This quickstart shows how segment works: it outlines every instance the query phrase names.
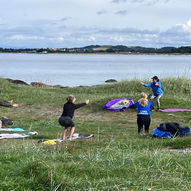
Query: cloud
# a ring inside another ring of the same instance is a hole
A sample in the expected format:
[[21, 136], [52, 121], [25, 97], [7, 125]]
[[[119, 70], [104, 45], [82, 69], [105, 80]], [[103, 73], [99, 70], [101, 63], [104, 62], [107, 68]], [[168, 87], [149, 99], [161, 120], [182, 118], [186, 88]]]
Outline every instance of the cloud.
[[23, 26], [10, 27], [5, 29], [0, 29], [0, 43], [2, 47], [15, 47], [19, 48], [26, 47], [30, 48], [53, 47], [79, 47], [88, 45], [92, 44], [109, 45], [118, 45], [120, 44], [130, 46], [162, 47], [163, 46], [190, 46], [191, 42], [191, 19], [187, 22], [182, 24], [178, 24], [166, 30], [153, 30], [143, 29], [128, 27], [124, 28], [104, 27], [88, 27], [68, 26], [64, 26], [64, 30], [60, 30], [62, 25], [56, 25], [52, 28], [52, 23], [54, 23], [54, 20], [50, 20], [48, 24], [38, 21], [39, 25], [34, 28], [33, 25]]
[[65, 17], [60, 20], [62, 21], [67, 21], [73, 18], [71, 17]]
[[177, 25], [178, 28], [178, 26], [182, 28], [183, 30], [184, 31], [191, 34], [191, 20], [190, 20], [185, 24], [181, 24]]
[[111, 3], [128, 3], [126, 2], [131, 3], [143, 3], [149, 5], [151, 5], [162, 2], [165, 3], [167, 3], [171, 0], [111, 0]]
[[123, 15], [124, 16], [128, 14], [127, 10], [120, 10], [114, 13], [117, 15]]
[[107, 11], [105, 10], [99, 10], [98, 12], [97, 10], [97, 15], [102, 15], [107, 13]]
[[32, 36], [18, 35], [13, 35], [9, 37], [8, 38], [8, 39], [13, 40], [20, 40], [18, 41], [23, 40], [43, 40], [46, 38], [39, 36]]
[[124, 3], [128, 1], [126, 0], [113, 0], [110, 2], [115, 3]]

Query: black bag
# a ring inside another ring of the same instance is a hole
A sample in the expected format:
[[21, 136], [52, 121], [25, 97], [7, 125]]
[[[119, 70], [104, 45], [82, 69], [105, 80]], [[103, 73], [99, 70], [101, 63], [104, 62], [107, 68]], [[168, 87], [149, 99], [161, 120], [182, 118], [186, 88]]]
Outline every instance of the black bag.
[[181, 126], [177, 123], [163, 123], [156, 129], [162, 130], [160, 131], [170, 132], [172, 135], [177, 136], [179, 135], [180, 136], [188, 135], [190, 132], [190, 128], [188, 127], [183, 127]]
[[12, 120], [7, 118], [8, 117], [2, 117], [1, 122], [2, 120], [2, 125], [4, 126], [13, 125], [13, 121]]
[[169, 132], [173, 135], [177, 135], [178, 134], [180, 125], [177, 123], [164, 123], [160, 124], [160, 125], [157, 129], [161, 130], [162, 131]]

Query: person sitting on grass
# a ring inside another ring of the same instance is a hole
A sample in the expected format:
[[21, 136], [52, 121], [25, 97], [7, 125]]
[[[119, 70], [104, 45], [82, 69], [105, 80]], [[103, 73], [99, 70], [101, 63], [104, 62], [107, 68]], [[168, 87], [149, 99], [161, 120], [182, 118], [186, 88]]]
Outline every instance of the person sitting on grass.
[[134, 104], [134, 106], [137, 110], [137, 119], [138, 131], [139, 135], [142, 131], [144, 125], [145, 133], [149, 133], [149, 129], [151, 121], [150, 112], [150, 108], [151, 110], [153, 106], [152, 103], [148, 101], [147, 97], [148, 97], [146, 93], [141, 93], [141, 99], [137, 102]]
[[19, 105], [15, 103], [13, 103], [13, 100], [8, 101], [4, 100], [0, 100], [0, 106], [9, 107], [18, 107]]
[[153, 82], [149, 84], [145, 84], [144, 82], [141, 82], [142, 85], [146, 87], [150, 87], [152, 88], [152, 92], [151, 101], [153, 105], [152, 111], [153, 109], [154, 111], [154, 106], [153, 102], [156, 97], [157, 103], [157, 111], [160, 111], [160, 98], [161, 98], [163, 94], [163, 90], [161, 89], [162, 85], [158, 77], [156, 76], [155, 76], [152, 78]]
[[59, 119], [59, 124], [64, 127], [63, 133], [62, 136], [62, 140], [66, 140], [66, 134], [69, 126], [70, 127], [71, 127], [70, 133], [69, 140], [72, 140], [72, 137], [75, 130], [75, 125], [73, 121], [72, 120], [72, 119], [74, 115], [74, 111], [79, 108], [88, 104], [89, 104], [89, 100], [86, 100], [85, 103], [78, 104], [74, 104], [74, 103], [76, 100], [76, 99], [73, 95], [69, 95], [66, 100], [68, 101], [64, 104], [63, 108], [63, 112], [60, 118]]

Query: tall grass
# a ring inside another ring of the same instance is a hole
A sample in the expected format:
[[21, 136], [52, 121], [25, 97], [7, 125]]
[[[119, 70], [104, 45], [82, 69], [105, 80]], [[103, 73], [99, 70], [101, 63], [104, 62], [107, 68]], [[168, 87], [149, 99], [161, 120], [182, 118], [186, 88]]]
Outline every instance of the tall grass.
[[[137, 80], [125, 80], [118, 83], [104, 85], [100, 85], [89, 87], [67, 88], [63, 89], [53, 88], [47, 88], [25, 87], [18, 87], [15, 85], [11, 84], [7, 81], [3, 79], [0, 79], [1, 99], [13, 99], [18, 102], [29, 104], [44, 104], [57, 105], [62, 104], [68, 94], [75, 94], [80, 101], [81, 101], [88, 97], [94, 101], [104, 100], [107, 98], [122, 96], [129, 96], [138, 97], [141, 92], [144, 91], [150, 94], [151, 92], [150, 88], [146, 88], [140, 85], [140, 82]], [[184, 78], [165, 78], [161, 80], [163, 87], [165, 95], [176, 96], [184, 98], [186, 96], [188, 99], [191, 92], [191, 80]], [[146, 83], [150, 83], [147, 80]]]

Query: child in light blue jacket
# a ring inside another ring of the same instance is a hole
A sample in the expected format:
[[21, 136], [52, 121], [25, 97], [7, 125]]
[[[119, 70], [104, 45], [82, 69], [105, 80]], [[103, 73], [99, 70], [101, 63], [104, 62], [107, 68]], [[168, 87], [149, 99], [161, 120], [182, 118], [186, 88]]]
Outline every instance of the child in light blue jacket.
[[[151, 79], [153, 79], [153, 82], [149, 84], [145, 84], [144, 82], [141, 82], [142, 85], [146, 87], [151, 87], [152, 89], [151, 103], [153, 104], [154, 99], [158, 100], [157, 101], [157, 109], [159, 112], [160, 108], [160, 98], [161, 98], [163, 94], [162, 85], [158, 77], [156, 76], [155, 76]], [[153, 108], [154, 110], [154, 107]]]

